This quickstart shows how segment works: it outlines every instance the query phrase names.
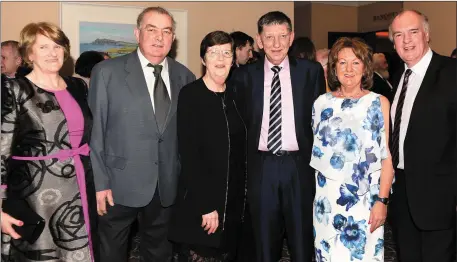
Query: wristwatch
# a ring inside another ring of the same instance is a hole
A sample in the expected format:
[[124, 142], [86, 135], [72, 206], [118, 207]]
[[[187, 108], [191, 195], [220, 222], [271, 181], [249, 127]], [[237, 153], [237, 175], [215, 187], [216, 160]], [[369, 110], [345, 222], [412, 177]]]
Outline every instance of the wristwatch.
[[377, 201], [378, 201], [386, 205], [390, 204], [389, 203], [389, 198], [383, 198], [377, 197]]

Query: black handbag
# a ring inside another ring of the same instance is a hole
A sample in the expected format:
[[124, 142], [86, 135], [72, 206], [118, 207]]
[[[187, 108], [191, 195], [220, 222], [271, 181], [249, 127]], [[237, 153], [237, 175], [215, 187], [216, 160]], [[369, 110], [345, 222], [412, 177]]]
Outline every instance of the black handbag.
[[14, 218], [23, 222], [22, 226], [12, 225], [13, 229], [21, 236], [21, 239], [26, 241], [30, 244], [35, 243], [42, 233], [44, 229], [45, 225], [45, 220], [32, 209], [28, 204], [26, 200], [20, 199], [4, 199], [2, 208], [4, 213], [6, 213]]

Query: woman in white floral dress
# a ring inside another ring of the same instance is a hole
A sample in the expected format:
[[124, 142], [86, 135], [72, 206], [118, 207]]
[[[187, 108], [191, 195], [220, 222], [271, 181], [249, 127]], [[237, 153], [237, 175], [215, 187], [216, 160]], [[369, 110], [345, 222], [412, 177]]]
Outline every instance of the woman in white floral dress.
[[354, 261], [384, 261], [384, 230], [383, 226], [387, 213], [387, 202], [393, 179], [393, 169], [388, 145], [389, 115], [389, 103], [386, 98], [368, 90], [372, 85], [372, 51], [361, 39], [340, 38], [334, 45], [329, 55], [328, 70], [329, 87], [332, 91], [319, 97], [315, 102], [313, 108], [313, 120], [314, 142], [311, 165], [316, 171], [316, 194], [314, 204], [314, 221], [316, 260], [337, 262]]

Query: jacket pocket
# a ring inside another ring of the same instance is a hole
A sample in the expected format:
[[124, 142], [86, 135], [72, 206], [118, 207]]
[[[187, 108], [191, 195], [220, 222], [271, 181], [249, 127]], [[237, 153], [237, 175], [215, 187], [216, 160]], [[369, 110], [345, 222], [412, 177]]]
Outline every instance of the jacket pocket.
[[114, 156], [110, 155], [105, 155], [105, 165], [108, 167], [112, 168], [119, 169], [123, 170], [124, 169], [126, 165], [127, 159], [123, 157]]

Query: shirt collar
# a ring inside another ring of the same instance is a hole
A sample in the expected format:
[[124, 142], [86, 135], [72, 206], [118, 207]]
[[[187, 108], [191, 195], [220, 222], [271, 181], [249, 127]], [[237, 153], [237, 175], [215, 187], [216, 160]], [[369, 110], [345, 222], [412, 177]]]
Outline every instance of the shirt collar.
[[[431, 61], [433, 54], [433, 53], [430, 47], [427, 52], [421, 59], [417, 64], [410, 68], [414, 73], [419, 75], [424, 76]], [[409, 69], [408, 68], [407, 64], [405, 62], [405, 70]]]
[[[149, 68], [148, 65], [150, 63], [147, 59], [142, 53], [139, 48], [137, 48], [137, 52], [140, 62], [142, 68]], [[168, 62], [166, 57], [165, 59], [159, 64], [163, 66], [162, 71], [163, 72], [168, 72]]]
[[[277, 66], [279, 66], [281, 67], [281, 71], [285, 70], [289, 70], [289, 59], [287, 55], [284, 60]], [[265, 70], [267, 70], [271, 71], [271, 68], [276, 65], [273, 65], [265, 56], [265, 62], [264, 66]]]

